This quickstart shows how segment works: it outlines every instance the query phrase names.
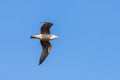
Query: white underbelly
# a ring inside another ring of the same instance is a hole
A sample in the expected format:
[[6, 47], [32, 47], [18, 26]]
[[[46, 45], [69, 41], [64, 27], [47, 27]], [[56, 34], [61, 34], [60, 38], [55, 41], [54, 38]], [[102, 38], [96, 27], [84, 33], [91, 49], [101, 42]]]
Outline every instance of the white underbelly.
[[43, 40], [50, 40], [51, 35], [45, 35], [43, 34], [40, 39]]

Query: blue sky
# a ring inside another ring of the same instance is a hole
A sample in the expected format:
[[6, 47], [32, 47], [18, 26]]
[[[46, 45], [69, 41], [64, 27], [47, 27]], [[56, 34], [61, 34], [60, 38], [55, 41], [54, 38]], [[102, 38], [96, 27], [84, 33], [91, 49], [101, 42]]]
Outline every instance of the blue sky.
[[[120, 80], [120, 23], [120, 0], [0, 0], [0, 37], [1, 35], [0, 42], [0, 80]], [[38, 66], [39, 59], [41, 52], [41, 46], [39, 40], [30, 40], [30, 36], [34, 34], [39, 34], [41, 24], [39, 22], [49, 21], [55, 23], [51, 29], [51, 33], [58, 35], [60, 38], [52, 41], [53, 47], [49, 55], [42, 65]]]

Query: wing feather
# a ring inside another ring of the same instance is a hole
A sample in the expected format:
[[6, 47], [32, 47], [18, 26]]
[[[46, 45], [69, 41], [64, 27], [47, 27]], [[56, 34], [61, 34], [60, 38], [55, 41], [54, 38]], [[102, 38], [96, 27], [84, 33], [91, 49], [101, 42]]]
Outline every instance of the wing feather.
[[49, 22], [44, 22], [41, 28], [41, 34], [50, 34], [50, 29], [53, 24]]
[[39, 62], [39, 65], [45, 60], [49, 53], [52, 46], [49, 41], [40, 41], [42, 46], [42, 51]]

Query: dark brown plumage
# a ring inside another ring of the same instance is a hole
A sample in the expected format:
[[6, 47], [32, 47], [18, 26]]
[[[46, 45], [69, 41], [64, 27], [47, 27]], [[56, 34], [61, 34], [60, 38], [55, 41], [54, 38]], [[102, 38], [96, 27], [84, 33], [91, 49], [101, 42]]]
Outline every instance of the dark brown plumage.
[[[52, 46], [49, 41], [40, 40], [40, 42], [42, 46], [42, 51], [39, 62], [39, 65], [45, 60], [49, 53]], [[41, 34], [50, 34], [50, 29], [53, 24], [49, 22], [44, 22], [41, 28]]]
[[49, 41], [40, 41], [42, 46], [42, 51], [39, 62], [39, 65], [45, 60], [49, 53], [52, 46]]
[[50, 28], [53, 24], [49, 22], [44, 22], [41, 28], [41, 34], [50, 34]]
[[43, 25], [42, 24], [40, 31], [42, 32], [38, 35], [34, 35], [30, 37], [32, 38], [39, 39], [42, 46], [42, 51], [39, 62], [39, 65], [43, 63], [43, 62], [49, 54], [50, 51], [52, 47], [51, 43], [48, 41], [58, 38], [58, 36], [51, 34], [50, 33], [50, 29], [53, 24], [49, 22], [44, 22]]

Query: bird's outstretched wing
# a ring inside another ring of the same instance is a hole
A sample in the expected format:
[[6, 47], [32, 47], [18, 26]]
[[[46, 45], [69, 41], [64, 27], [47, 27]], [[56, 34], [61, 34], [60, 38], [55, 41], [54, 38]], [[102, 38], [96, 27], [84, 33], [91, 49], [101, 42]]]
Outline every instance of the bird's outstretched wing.
[[41, 34], [50, 34], [50, 28], [53, 24], [49, 22], [43, 22], [43, 24], [41, 28]]
[[40, 41], [42, 46], [42, 51], [39, 62], [39, 65], [45, 60], [49, 53], [52, 46], [49, 41]]

